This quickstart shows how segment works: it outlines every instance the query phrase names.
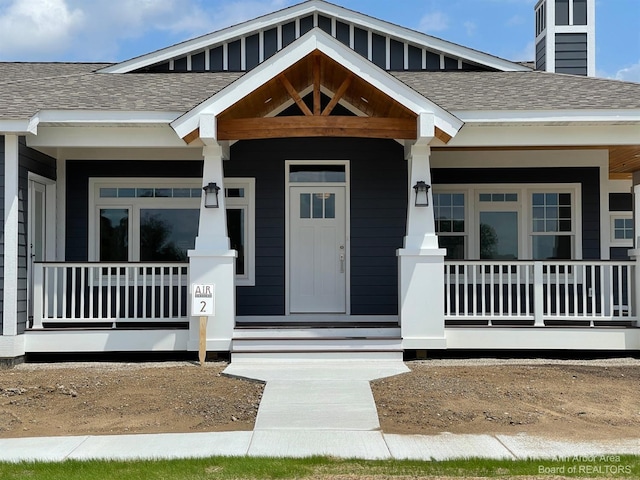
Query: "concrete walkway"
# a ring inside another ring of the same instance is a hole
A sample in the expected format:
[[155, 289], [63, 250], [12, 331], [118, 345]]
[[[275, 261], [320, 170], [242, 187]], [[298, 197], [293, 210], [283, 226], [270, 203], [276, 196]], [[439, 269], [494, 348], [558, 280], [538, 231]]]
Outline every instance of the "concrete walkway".
[[640, 439], [605, 442], [587, 442], [575, 443], [521, 435], [407, 435], [385, 434], [381, 432], [369, 381], [410, 371], [402, 362], [293, 362], [233, 363], [224, 372], [229, 375], [266, 381], [266, 386], [259, 408], [254, 431], [175, 434], [151, 434], [0, 439], [0, 461], [27, 461], [31, 460], [60, 461], [68, 459], [114, 459], [123, 460], [149, 458], [161, 459], [225, 456], [303, 457], [314, 455], [326, 455], [344, 458], [438, 460], [471, 457], [502, 459], [548, 458], [615, 454], [640, 454]]

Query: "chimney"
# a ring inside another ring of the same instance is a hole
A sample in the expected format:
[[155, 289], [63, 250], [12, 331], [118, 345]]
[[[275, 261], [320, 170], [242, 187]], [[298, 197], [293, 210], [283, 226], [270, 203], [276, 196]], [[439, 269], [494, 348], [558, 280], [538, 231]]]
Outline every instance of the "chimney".
[[535, 23], [536, 27], [535, 48], [535, 69], [544, 71], [589, 76], [595, 76], [595, 0], [540, 0], [535, 7]]

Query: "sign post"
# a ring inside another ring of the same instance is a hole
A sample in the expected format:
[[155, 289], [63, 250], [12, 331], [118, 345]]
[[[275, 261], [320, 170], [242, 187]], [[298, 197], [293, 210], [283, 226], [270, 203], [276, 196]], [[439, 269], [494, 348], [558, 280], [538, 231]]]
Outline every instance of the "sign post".
[[193, 316], [199, 315], [199, 360], [201, 365], [204, 365], [206, 358], [206, 341], [207, 321], [209, 316], [215, 316], [215, 285], [207, 284], [192, 284], [192, 305], [191, 312]]

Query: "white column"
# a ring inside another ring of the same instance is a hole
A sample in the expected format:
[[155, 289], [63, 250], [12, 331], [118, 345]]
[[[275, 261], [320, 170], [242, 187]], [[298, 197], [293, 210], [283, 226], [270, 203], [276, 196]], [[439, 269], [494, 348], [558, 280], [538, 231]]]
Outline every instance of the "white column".
[[410, 147], [407, 155], [409, 175], [407, 217], [407, 234], [404, 240], [404, 248], [398, 250], [399, 264], [399, 313], [404, 349], [441, 349], [446, 347], [444, 332], [444, 257], [447, 250], [438, 248], [438, 243], [435, 228], [432, 194], [429, 190], [429, 207], [415, 207], [415, 193], [412, 187], [421, 180], [431, 186], [430, 159], [430, 149], [427, 138], [423, 138], [418, 142]]
[[18, 196], [19, 147], [18, 136], [14, 134], [7, 134], [4, 138], [4, 241], [3, 257], [4, 261], [3, 300], [3, 311], [2, 334], [0, 338], [0, 358], [10, 358], [24, 355], [24, 335], [18, 335], [18, 315], [17, 311], [18, 297], [18, 215], [19, 211]]
[[638, 315], [640, 307], [640, 170], [633, 173], [633, 207], [634, 229], [634, 248], [628, 251], [628, 253], [631, 259], [635, 261], [635, 287], [632, 291], [635, 295], [635, 300], [632, 304], [635, 310], [635, 314]]
[[[207, 351], [229, 351], [235, 320], [235, 259], [237, 252], [229, 249], [229, 240], [227, 232], [223, 174], [223, 148], [216, 144], [203, 147], [204, 164], [203, 175], [203, 185], [214, 182], [220, 187], [219, 198], [219, 208], [204, 208], [204, 193], [201, 202], [198, 237], [196, 239], [194, 250], [189, 251], [189, 284], [215, 284], [215, 316], [210, 318], [207, 327]], [[188, 349], [194, 351], [199, 349], [199, 316], [191, 316], [190, 321], [190, 335]]]

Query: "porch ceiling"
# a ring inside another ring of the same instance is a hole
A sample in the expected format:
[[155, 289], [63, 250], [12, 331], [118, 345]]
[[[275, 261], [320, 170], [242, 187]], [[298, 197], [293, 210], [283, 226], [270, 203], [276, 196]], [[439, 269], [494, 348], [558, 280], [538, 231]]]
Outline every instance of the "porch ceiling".
[[[217, 120], [217, 140], [234, 140], [285, 137], [313, 137], [324, 136], [411, 139], [417, 139], [417, 115], [399, 102], [362, 79], [317, 49], [303, 58], [219, 114]], [[332, 114], [336, 105], [345, 101], [357, 115], [353, 116], [341, 116]], [[292, 102], [299, 107], [300, 115], [279, 117], [275, 115]], [[313, 93], [313, 104], [309, 107], [301, 98], [309, 93]], [[323, 107], [320, 102], [323, 93], [330, 97], [329, 103]]]
[[631, 174], [636, 171], [640, 171], [640, 145], [634, 145], [630, 146], [613, 146], [609, 147], [609, 168], [610, 178], [631, 178]]

